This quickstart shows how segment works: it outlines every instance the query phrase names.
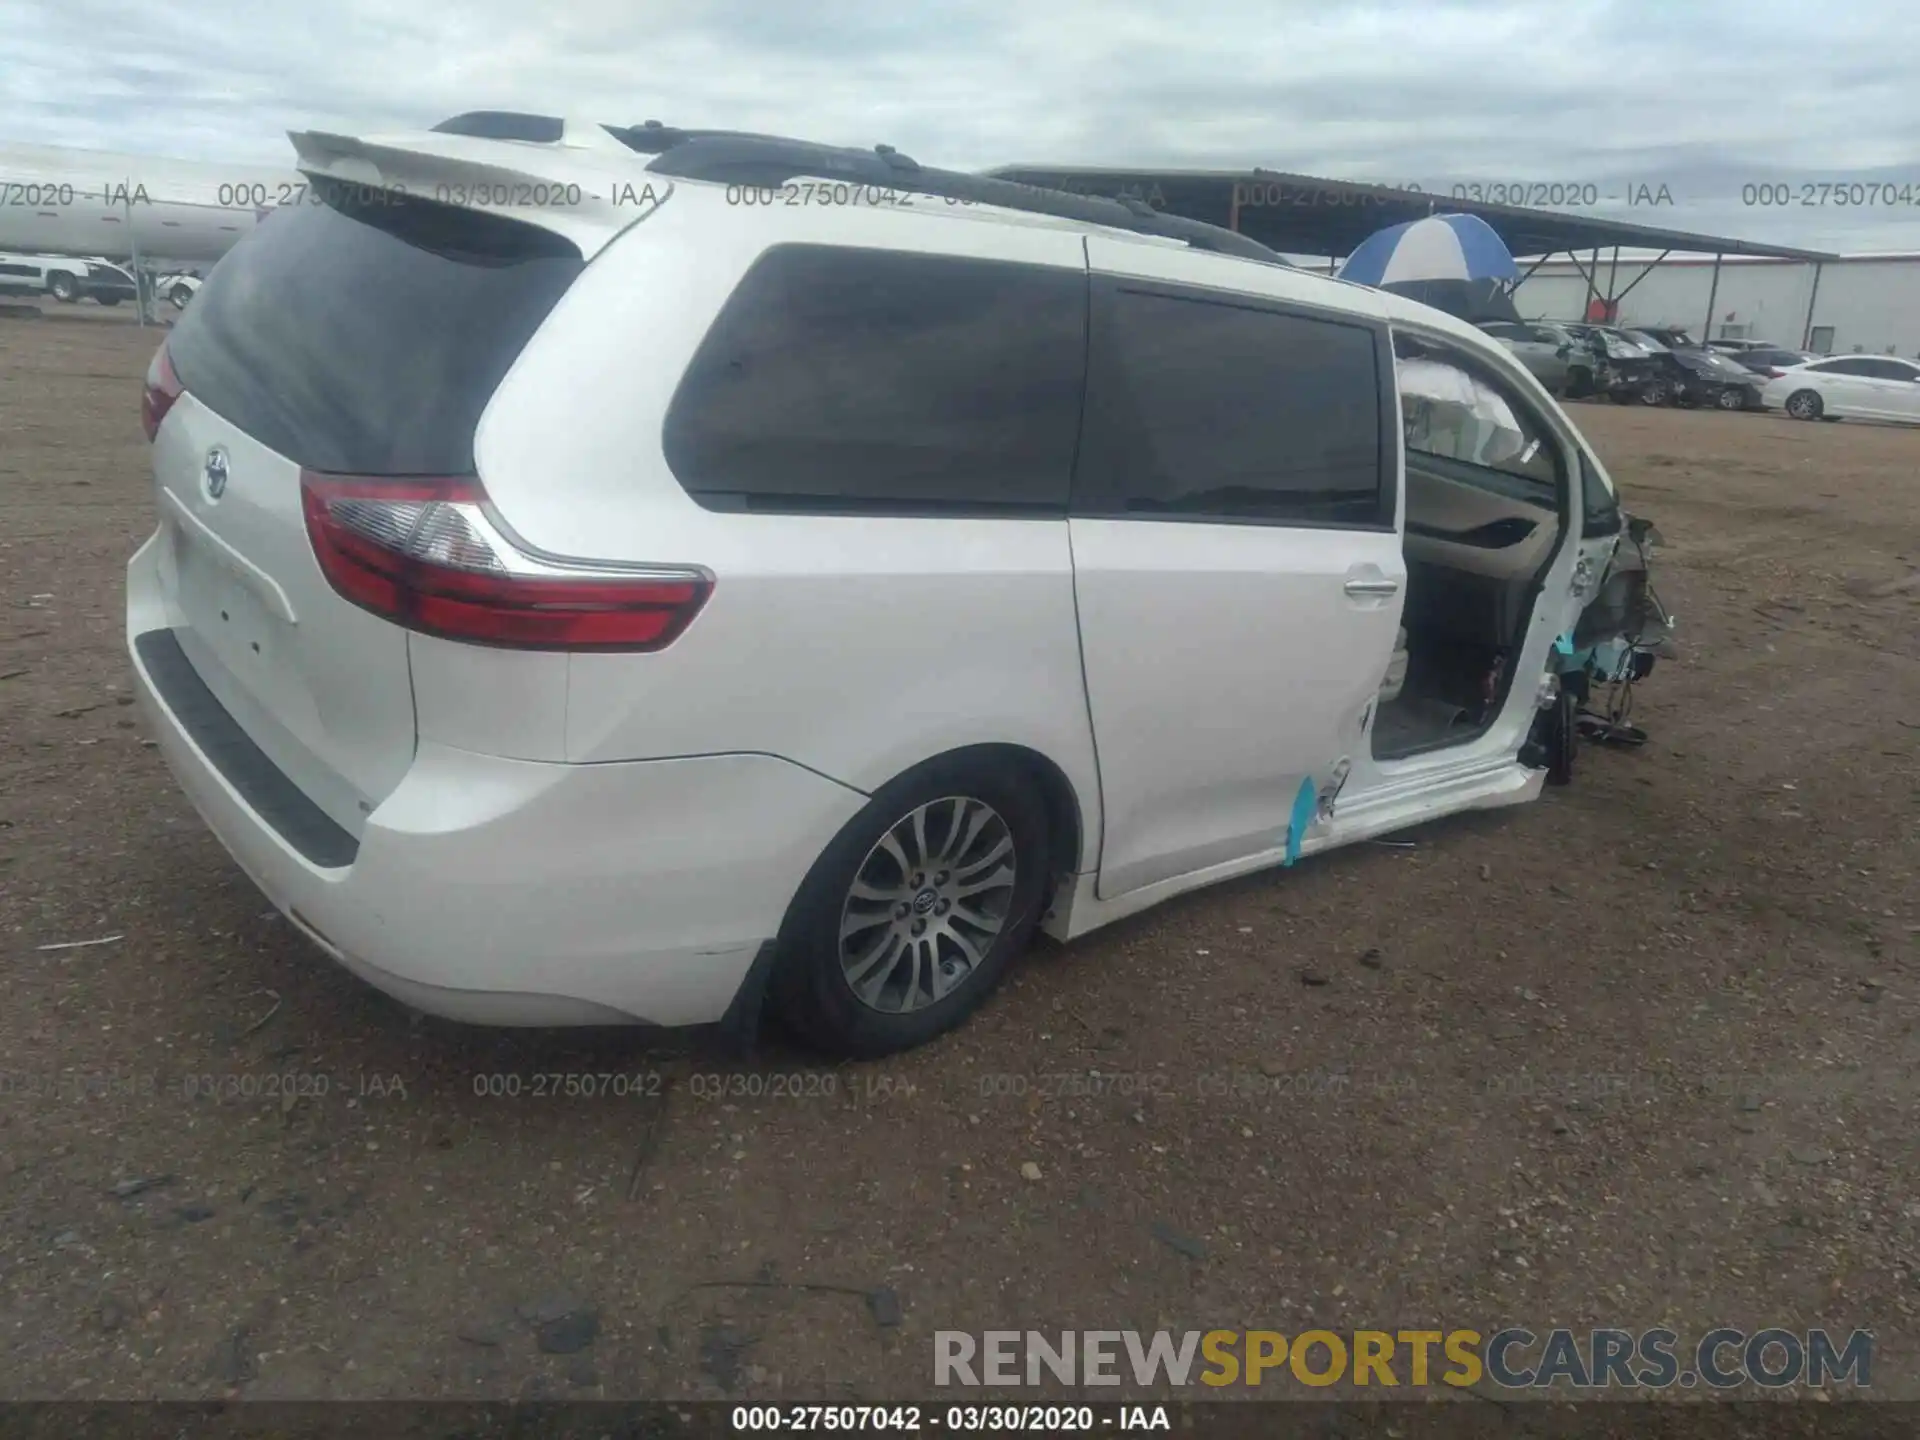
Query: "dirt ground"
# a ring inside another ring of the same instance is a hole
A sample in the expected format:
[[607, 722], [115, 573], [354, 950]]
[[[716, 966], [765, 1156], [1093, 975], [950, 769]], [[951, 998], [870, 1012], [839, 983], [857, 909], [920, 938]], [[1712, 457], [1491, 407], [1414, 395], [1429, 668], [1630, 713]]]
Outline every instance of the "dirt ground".
[[[743, 1062], [694, 1037], [602, 1032], [494, 1033], [417, 1020], [321, 957], [276, 917], [191, 812], [134, 719], [122, 638], [122, 566], [154, 524], [136, 387], [156, 338], [117, 316], [0, 317], [0, 1388], [4, 1398], [542, 1396], [926, 1399], [934, 1329], [1551, 1327], [1873, 1327], [1876, 1393], [1919, 1398], [1920, 1242], [1920, 588], [1890, 585], [1920, 568], [1920, 431], [1582, 404], [1573, 413], [1667, 545], [1655, 563], [1684, 651], [1639, 688], [1644, 751], [1583, 751], [1576, 784], [1525, 808], [1447, 822], [1181, 900], [1069, 947], [1043, 947], [972, 1024], [922, 1053], [832, 1069], [776, 1045]], [[536, 1094], [542, 1074], [631, 1076], [618, 1095]]]

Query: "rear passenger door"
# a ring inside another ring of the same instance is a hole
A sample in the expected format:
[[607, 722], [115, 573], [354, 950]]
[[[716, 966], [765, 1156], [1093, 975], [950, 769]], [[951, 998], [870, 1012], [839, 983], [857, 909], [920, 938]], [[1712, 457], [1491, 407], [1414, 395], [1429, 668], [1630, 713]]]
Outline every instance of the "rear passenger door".
[[1391, 347], [1385, 327], [1351, 314], [1126, 276], [1139, 247], [1091, 238], [1092, 294], [1087, 401], [1069, 522], [1083, 657], [1100, 777], [1105, 827], [1097, 892], [1102, 900], [1285, 845], [1300, 790], [1332, 791], [1342, 758], [1365, 754], [1365, 727], [1394, 648], [1406, 573], [1398, 534], [1399, 442]]

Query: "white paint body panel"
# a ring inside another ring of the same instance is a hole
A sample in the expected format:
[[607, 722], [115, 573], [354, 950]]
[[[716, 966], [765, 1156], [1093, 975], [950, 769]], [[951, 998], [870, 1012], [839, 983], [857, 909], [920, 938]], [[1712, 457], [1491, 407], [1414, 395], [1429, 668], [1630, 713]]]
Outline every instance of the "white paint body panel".
[[[1067, 520], [805, 516], [720, 513], [701, 508], [678, 484], [661, 455], [661, 426], [681, 374], [721, 306], [755, 259], [773, 243], [861, 238], [863, 243], [1085, 269], [1081, 235], [1059, 229], [953, 223], [943, 203], [936, 212], [732, 205], [718, 187], [689, 184], [596, 258], [529, 345], [488, 408], [475, 443], [482, 480], [502, 516], [528, 544], [558, 555], [636, 563], [701, 565], [717, 577], [713, 595], [687, 635], [661, 655], [581, 655], [571, 657], [566, 758], [580, 763], [742, 750], [778, 754], [868, 793], [919, 762], [967, 745], [1001, 743], [1030, 748], [1056, 763], [1079, 794], [1084, 833], [1098, 837], [1098, 786], [1080, 665]], [[565, 435], [557, 434], [545, 396], [569, 395]], [[564, 483], [556, 483], [556, 446], [564, 441]]]
[[[649, 1023], [680, 1026], [720, 1020], [820, 848], [863, 803], [859, 794], [773, 756], [734, 755], [650, 763], [584, 766], [501, 759], [424, 741], [402, 781], [364, 821], [356, 863], [343, 869], [317, 868], [288, 846], [224, 778], [159, 697], [136, 654], [136, 692], [167, 763], [210, 828], [260, 889], [356, 974], [409, 1004], [456, 1019], [502, 1024]], [[129, 565], [128, 639], [168, 622], [159, 576], [162, 541], [155, 536]]]
[[1395, 533], [1156, 521], [1074, 519], [1072, 531], [1084, 660], [1099, 755], [1105, 827], [1098, 891], [1105, 897], [1284, 845], [1292, 808], [1303, 779], [1319, 787], [1339, 760], [1366, 749], [1363, 721], [1388, 669], [1399, 621], [1400, 597], [1354, 599], [1342, 593], [1348, 578], [1395, 580], [1404, 592], [1405, 568]]
[[[369, 810], [397, 786], [414, 758], [415, 716], [406, 631], [355, 606], [335, 592], [320, 569], [304, 526], [298, 465], [262, 445], [187, 394], [170, 408], [153, 445], [154, 482], [161, 515], [155, 574], [168, 625], [209, 688], [273, 762], [341, 827], [357, 835]], [[229, 457], [225, 492], [215, 500], [203, 480], [207, 455], [217, 446]]]

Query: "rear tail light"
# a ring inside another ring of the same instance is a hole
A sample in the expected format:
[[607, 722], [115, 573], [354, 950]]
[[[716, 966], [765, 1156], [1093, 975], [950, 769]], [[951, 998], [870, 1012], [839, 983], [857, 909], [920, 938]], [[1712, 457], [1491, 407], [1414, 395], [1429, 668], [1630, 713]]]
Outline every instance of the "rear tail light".
[[541, 562], [515, 547], [489, 515], [485, 492], [475, 478], [387, 479], [325, 475], [302, 471], [302, 500], [309, 537], [322, 570], [338, 593], [363, 608], [418, 632], [460, 641], [512, 648], [579, 651], [659, 651], [684, 632], [707, 599], [713, 584], [706, 572], [689, 568], [650, 568], [644, 571], [574, 568]]
[[182, 392], [182, 387], [172, 367], [164, 340], [150, 363], [144, 382], [141, 405], [141, 418], [144, 431], [149, 441], [153, 441], [166, 414]]

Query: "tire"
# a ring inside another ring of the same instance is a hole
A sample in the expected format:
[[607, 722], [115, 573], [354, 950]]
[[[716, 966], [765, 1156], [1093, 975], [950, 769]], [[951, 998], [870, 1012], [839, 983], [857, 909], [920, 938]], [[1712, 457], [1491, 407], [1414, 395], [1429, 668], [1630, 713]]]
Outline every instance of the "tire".
[[120, 304], [123, 297], [117, 294], [102, 293], [96, 296], [97, 303], [105, 307], [114, 307]]
[[190, 288], [183, 284], [177, 284], [169, 290], [167, 298], [176, 310], [185, 310], [194, 293]]
[[[924, 765], [883, 786], [823, 852], [800, 887], [779, 936], [769, 998], [785, 1026], [805, 1045], [840, 1056], [872, 1059], [921, 1045], [960, 1023], [996, 989], [1013, 958], [1027, 947], [1042, 915], [1051, 866], [1048, 813], [1035, 785], [1014, 765], [962, 751]], [[963, 910], [988, 922], [951, 918]]]
[[1669, 387], [1664, 380], [1656, 378], [1645, 383], [1636, 395], [1640, 404], [1648, 406], [1658, 406], [1666, 403], [1671, 397]]
[[1716, 400], [1717, 407], [1724, 410], [1742, 410], [1746, 408], [1746, 394], [1742, 388], [1735, 386], [1727, 386], [1717, 393]]
[[79, 297], [79, 289], [77, 281], [69, 272], [55, 271], [47, 276], [46, 287], [49, 294], [57, 301], [64, 303], [76, 303]]
[[1820, 418], [1824, 411], [1823, 400], [1817, 392], [1812, 390], [1802, 390], [1794, 392], [1788, 396], [1784, 406], [1785, 411], [1790, 417], [1801, 420], [1811, 420]]
[[1592, 372], [1582, 367], [1574, 367], [1569, 370], [1564, 393], [1569, 398], [1584, 398], [1592, 395], [1594, 388]]

